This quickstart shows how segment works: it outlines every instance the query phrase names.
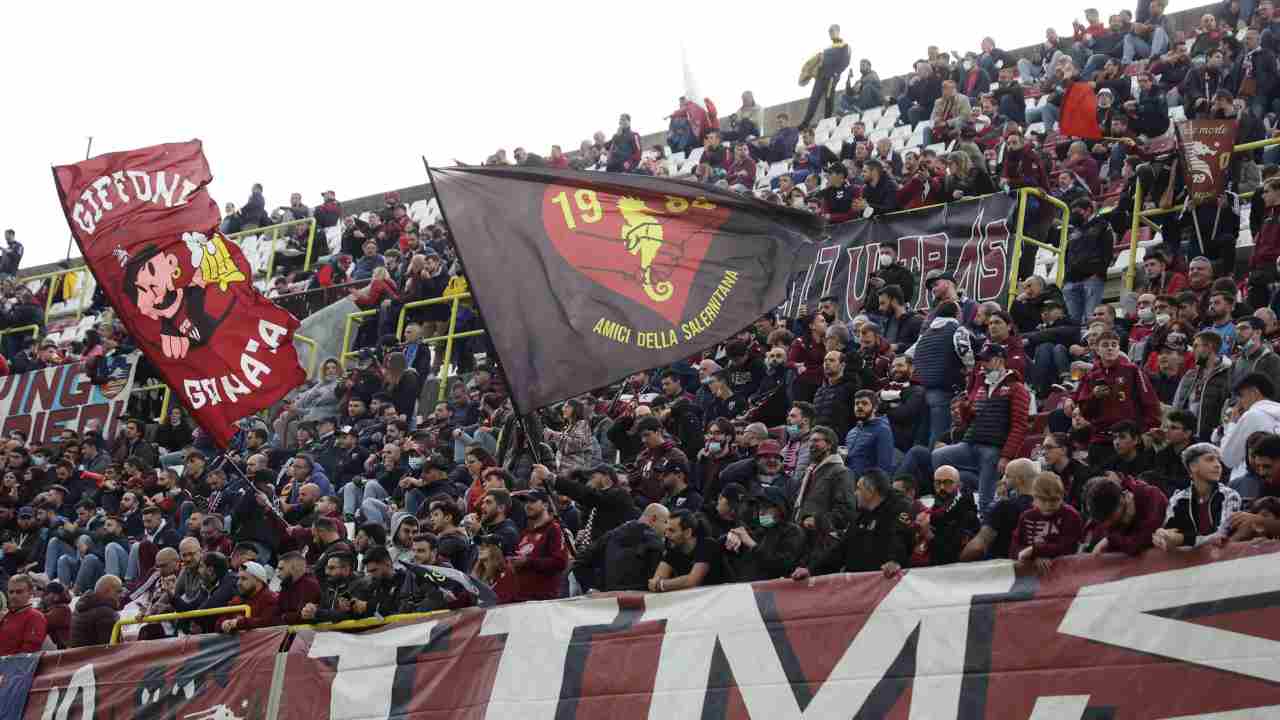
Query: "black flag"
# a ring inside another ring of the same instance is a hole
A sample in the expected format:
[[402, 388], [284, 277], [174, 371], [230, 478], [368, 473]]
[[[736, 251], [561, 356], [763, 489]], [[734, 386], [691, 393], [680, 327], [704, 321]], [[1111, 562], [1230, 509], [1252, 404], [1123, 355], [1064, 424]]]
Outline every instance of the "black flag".
[[811, 263], [821, 223], [818, 217], [698, 184], [646, 176], [534, 168], [428, 168], [435, 191], [487, 329], [508, 378], [517, 410], [527, 412], [608, 384], [631, 374], [686, 358], [729, 337], [783, 302], [791, 275]]

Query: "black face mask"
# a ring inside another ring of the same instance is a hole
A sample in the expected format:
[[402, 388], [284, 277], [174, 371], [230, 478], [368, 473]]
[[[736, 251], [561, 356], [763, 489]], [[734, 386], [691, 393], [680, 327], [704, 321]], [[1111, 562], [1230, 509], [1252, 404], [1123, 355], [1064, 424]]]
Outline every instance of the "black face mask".
[[1083, 212], [1073, 211], [1070, 215], [1071, 222], [1074, 224], [1082, 224], [1086, 222], [1086, 218]]

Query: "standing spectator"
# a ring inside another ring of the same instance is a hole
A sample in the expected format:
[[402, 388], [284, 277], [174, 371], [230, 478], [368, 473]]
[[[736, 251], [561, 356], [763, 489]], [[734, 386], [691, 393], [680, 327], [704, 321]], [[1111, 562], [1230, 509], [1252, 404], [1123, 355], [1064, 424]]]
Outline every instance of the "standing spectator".
[[823, 313], [815, 311], [803, 322], [809, 331], [795, 338], [790, 347], [787, 360], [788, 365], [797, 373], [791, 389], [792, 400], [813, 401], [819, 386], [823, 384], [826, 351], [825, 340], [829, 322]]
[[839, 437], [844, 437], [850, 428], [854, 394], [858, 389], [853, 379], [845, 375], [846, 364], [844, 355], [839, 351], [833, 350], [825, 354], [822, 367], [825, 381], [813, 396], [817, 424], [828, 427]]
[[[48, 638], [59, 649], [67, 649], [70, 645], [71, 610], [70, 605], [72, 598], [70, 593], [59, 581], [51, 581], [46, 585], [41, 600], [41, 611], [45, 618]], [[0, 617], [0, 635], [2, 635], [4, 620]], [[0, 647], [0, 655], [6, 654]]]
[[[955, 393], [963, 387], [965, 378], [974, 362], [970, 332], [959, 322], [960, 306], [955, 302], [945, 302], [935, 310], [937, 315], [921, 334], [919, 340], [908, 353], [912, 356], [916, 375], [925, 389], [925, 396], [928, 409], [928, 441], [930, 448], [951, 429], [951, 401]], [[936, 284], [941, 285], [946, 278], [942, 276]]]
[[857, 481], [856, 493], [859, 513], [839, 542], [811, 556], [808, 565], [796, 569], [791, 576], [796, 581], [806, 580], [811, 576], [843, 571], [848, 572], [867, 572], [879, 570], [887, 577], [895, 577], [909, 562], [912, 544], [911, 504], [905, 496], [893, 489], [888, 476], [878, 471], [871, 471]]
[[1133, 421], [1140, 433], [1156, 428], [1159, 424], [1159, 401], [1147, 377], [1140, 369], [1121, 354], [1119, 338], [1115, 331], [1103, 331], [1097, 338], [1098, 361], [1078, 385], [1074, 400], [1090, 429], [1090, 457], [1095, 460], [1108, 455], [1111, 444], [1113, 426], [1122, 421]]
[[1257, 431], [1273, 433], [1280, 424], [1280, 404], [1274, 400], [1276, 389], [1270, 378], [1257, 372], [1244, 377], [1232, 390], [1239, 400], [1227, 415], [1228, 423], [1224, 426], [1221, 444], [1221, 461], [1229, 468], [1236, 469], [1245, 463], [1248, 440]]
[[612, 139], [608, 143], [608, 152], [607, 171], [612, 172], [630, 172], [638, 166], [641, 156], [641, 143], [640, 136], [630, 128], [631, 118], [629, 114], [624, 113], [619, 116], [619, 127]]
[[527, 490], [525, 507], [527, 518], [527, 523], [516, 544], [515, 551], [510, 561], [515, 574], [518, 601], [554, 599], [558, 597], [561, 574], [568, 568], [569, 553], [566, 547], [564, 530], [551, 514], [552, 499], [545, 489]]
[[1175, 392], [1172, 404], [1174, 409], [1193, 413], [1198, 419], [1194, 435], [1196, 442], [1209, 442], [1219, 425], [1223, 409], [1231, 397], [1233, 372], [1231, 363], [1220, 354], [1221, 341], [1218, 335], [1211, 331], [1203, 331], [1195, 336], [1192, 346], [1196, 366], [1186, 370]]
[[850, 479], [848, 470], [838, 453], [838, 437], [831, 428], [820, 425], [813, 429], [810, 439], [810, 458], [812, 463], [806, 471], [795, 494], [796, 500], [795, 519], [799, 525], [812, 533], [821, 527], [830, 527], [849, 522], [855, 514], [854, 499], [850, 490]]
[[0, 254], [0, 275], [17, 275], [24, 255], [24, 247], [16, 238], [16, 232], [12, 229], [6, 229], [4, 233], [5, 247]]
[[259, 182], [252, 185], [250, 198], [242, 207], [240, 211], [240, 224], [241, 230], [250, 230], [271, 225], [271, 219], [265, 208], [266, 204], [262, 186]]
[[1087, 198], [1080, 198], [1072, 203], [1066, 259], [1066, 283], [1062, 289], [1070, 318], [1081, 323], [1092, 314], [1094, 307], [1101, 303], [1107, 271], [1113, 259], [1115, 241], [1114, 230], [1105, 216], [1095, 216], [1093, 202]]
[[[850, 50], [840, 36], [840, 25], [834, 24], [827, 29], [832, 45], [820, 52], [817, 58], [818, 64], [813, 73], [814, 86], [809, 99], [805, 115], [800, 124], [801, 129], [809, 127], [818, 108], [819, 102], [823, 103], [824, 111], [823, 118], [833, 116], [837, 82], [850, 64]], [[802, 74], [802, 86], [806, 76]]]
[[1246, 316], [1235, 321], [1236, 335], [1236, 348], [1237, 354], [1233, 361], [1231, 372], [1232, 387], [1250, 373], [1257, 372], [1267, 376], [1275, 384], [1280, 385], [1280, 358], [1264, 340], [1265, 321], [1255, 316]]
[[34, 583], [29, 575], [21, 574], [9, 578], [7, 588], [7, 610], [0, 618], [0, 656], [22, 653], [33, 653], [41, 650], [45, 642], [47, 631], [47, 620], [45, 615], [33, 605]]
[[855, 423], [845, 436], [846, 463], [852, 477], [861, 477], [867, 470], [876, 469], [888, 473], [894, 469], [894, 435], [888, 419], [877, 413], [878, 394], [871, 390], [860, 390], [854, 395], [853, 406]]
[[124, 589], [122, 581], [114, 575], [103, 575], [97, 582], [93, 591], [82, 596], [77, 600], [71, 622], [70, 648], [105, 645], [110, 642], [114, 626], [119, 619], [119, 602]]

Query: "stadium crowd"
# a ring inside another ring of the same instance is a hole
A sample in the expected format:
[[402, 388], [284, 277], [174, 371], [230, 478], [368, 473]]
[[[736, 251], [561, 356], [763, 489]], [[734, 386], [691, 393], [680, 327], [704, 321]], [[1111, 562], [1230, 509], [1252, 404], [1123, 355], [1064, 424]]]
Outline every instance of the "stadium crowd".
[[[315, 210], [291, 200], [293, 218], [322, 215], [340, 240], [312, 271], [287, 268], [276, 291], [368, 280], [351, 298], [379, 314], [361, 327], [361, 354], [347, 371], [334, 358], [267, 418], [247, 417], [226, 457], [176, 409], [159, 426], [131, 418], [114, 435], [66, 430], [39, 446], [10, 431], [0, 456], [0, 567], [7, 579], [7, 609], [0, 621], [0, 654], [106, 643], [124, 607], [142, 615], [248, 603], [253, 615], [144, 625], [141, 638], [342, 620], [608, 591], [665, 592], [706, 585], [862, 570], [895, 576], [906, 569], [993, 558], [1012, 558], [1028, 572], [1051, 573], [1054, 559], [1076, 553], [1137, 553], [1280, 537], [1280, 301], [1280, 171], [1259, 153], [1235, 156], [1225, 196], [1260, 190], [1247, 212], [1234, 200], [1160, 217], [1162, 244], [1146, 251], [1140, 287], [1114, 304], [1102, 300], [1117, 237], [1128, 225], [1135, 177], [1180, 203], [1185, 191], [1166, 144], [1171, 102], [1191, 116], [1238, 118], [1240, 142], [1270, 134], [1280, 31], [1265, 0], [1250, 12], [1229, 0], [1187, 37], [1172, 30], [1156, 0], [1102, 21], [1094, 10], [1064, 38], [1049, 30], [1036, 58], [1014, 58], [989, 39], [964, 54], [929, 51], [898, 98], [887, 98], [869, 60], [837, 90], [851, 55], [835, 26], [828, 46], [805, 68], [815, 83], [805, 118], [762, 138], [760, 109], [751, 96], [722, 124], [712, 104], [682, 99], [668, 131], [674, 153], [702, 147], [694, 178], [820, 212], [835, 222], [1025, 186], [1042, 188], [1071, 207], [1063, 287], [1027, 270], [1012, 307], [969, 299], [946, 270], [918, 277], [886, 246], [853, 319], [832, 296], [797, 321], [766, 315], [719, 347], [521, 419], [514, 416], [501, 368], [483, 345], [460, 344], [454, 359], [466, 374], [437, 405], [419, 400], [444, 359], [425, 340], [444, 334], [448, 307], [418, 308], [398, 338], [396, 320], [402, 303], [466, 291], [446, 227], [417, 225], [393, 194], [380, 214], [344, 217], [331, 192]], [[546, 159], [517, 147], [516, 164], [669, 175], [666, 148], [644, 151], [625, 114], [611, 140], [600, 132], [571, 158], [554, 146]], [[812, 118], [889, 106], [951, 151], [899, 151], [892, 142], [873, 142], [857, 121], [839, 151], [816, 141]], [[1062, 99], [1074, 82], [1095, 82], [1106, 142], [1060, 139], [1054, 131]], [[270, 224], [259, 187], [224, 232]], [[13, 327], [43, 307], [18, 285], [3, 323]], [[128, 350], [114, 333], [76, 351], [82, 357]], [[1244, 267], [1237, 267], [1235, 239], [1246, 222], [1255, 240]], [[1055, 231], [1047, 205], [1034, 213], [1038, 233]], [[30, 360], [52, 364], [59, 349], [38, 345]], [[769, 178], [758, 165], [787, 160], [788, 171]], [[930, 307], [909, 306], [923, 282]], [[460, 329], [481, 327], [468, 306]]]

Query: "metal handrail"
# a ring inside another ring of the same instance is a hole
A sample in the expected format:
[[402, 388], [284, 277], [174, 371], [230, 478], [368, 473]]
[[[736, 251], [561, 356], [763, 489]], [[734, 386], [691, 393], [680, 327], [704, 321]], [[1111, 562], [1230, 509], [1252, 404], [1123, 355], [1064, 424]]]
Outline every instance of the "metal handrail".
[[269, 231], [272, 235], [270, 254], [265, 274], [266, 279], [270, 279], [273, 274], [277, 243], [282, 229], [305, 224], [309, 226], [308, 231], [307, 248], [305, 253], [303, 271], [309, 270], [311, 265], [313, 248], [317, 224], [314, 217], [310, 217], [262, 227], [229, 234], [225, 237], [239, 245], [242, 238], [263, 235]]
[[[1045, 249], [1057, 255], [1056, 282], [1061, 287], [1065, 274], [1065, 255], [1068, 245], [1070, 209], [1064, 202], [1035, 187], [1024, 187], [1019, 189], [1019, 205], [1014, 240], [1014, 246], [1009, 283], [1007, 307], [1011, 308], [1016, 297], [1019, 282], [1018, 275], [1024, 241], [1036, 247]], [[1061, 222], [1059, 246], [1054, 246], [1024, 235], [1028, 198], [1033, 195], [1059, 208], [1064, 215]]]
[[357, 630], [383, 626], [396, 623], [417, 620], [447, 614], [449, 610], [438, 610], [424, 612], [402, 613], [379, 617], [362, 618], [335, 622], [323, 623], [290, 625], [287, 629], [289, 633], [294, 633], [304, 630], [329, 631]]
[[307, 374], [307, 378], [312, 378], [315, 374], [318, 358], [319, 351], [317, 342], [311, 338], [295, 332], [293, 336], [295, 340], [303, 343], [307, 345], [311, 348], [311, 357]]
[[168, 413], [168, 409], [171, 402], [172, 389], [165, 383], [161, 382], [132, 388], [130, 392], [130, 396], [135, 393], [156, 390], [164, 390], [164, 395], [159, 416], [155, 422], [163, 423]]
[[37, 340], [39, 336], [40, 328], [39, 324], [27, 324], [29, 325], [20, 326], [12, 328], [8, 328], [0, 330], [0, 336], [21, 333], [30, 331], [32, 334], [33, 341]]
[[[1150, 218], [1182, 211], [1182, 207], [1164, 208], [1155, 208], [1143, 211], [1144, 193], [1140, 177], [1135, 177], [1134, 200], [1130, 230], [1129, 263], [1125, 273], [1124, 284], [1125, 291], [1132, 292], [1136, 283], [1136, 260], [1139, 230], [1144, 222], [1156, 230], [1161, 230]], [[1265, 140], [1243, 143], [1232, 148], [1232, 154], [1250, 151], [1280, 144], [1280, 138], [1271, 138]], [[1251, 199], [1256, 192], [1240, 194], [1240, 199]]]
[[247, 605], [242, 604], [230, 606], [195, 610], [182, 612], [166, 613], [127, 619], [120, 619], [113, 626], [110, 645], [115, 645], [119, 643], [122, 628], [127, 625], [144, 624], [159, 622], [170, 622], [196, 618], [230, 614], [242, 613], [245, 618], [251, 617], [251, 608]]

